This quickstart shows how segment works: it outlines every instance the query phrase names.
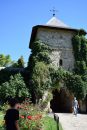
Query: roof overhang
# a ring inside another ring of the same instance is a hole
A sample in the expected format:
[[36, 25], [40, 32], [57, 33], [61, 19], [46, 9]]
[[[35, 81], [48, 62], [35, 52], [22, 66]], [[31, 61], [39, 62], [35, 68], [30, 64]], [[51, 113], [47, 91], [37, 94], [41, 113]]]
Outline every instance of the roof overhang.
[[60, 30], [58, 29], [65, 30], [76, 32], [79, 30], [77, 29], [64, 27], [53, 26], [41, 25], [37, 25], [33, 27], [32, 30], [30, 41], [29, 46], [30, 50], [32, 48], [32, 44], [35, 40], [37, 32], [37, 30], [40, 28], [51, 29]]

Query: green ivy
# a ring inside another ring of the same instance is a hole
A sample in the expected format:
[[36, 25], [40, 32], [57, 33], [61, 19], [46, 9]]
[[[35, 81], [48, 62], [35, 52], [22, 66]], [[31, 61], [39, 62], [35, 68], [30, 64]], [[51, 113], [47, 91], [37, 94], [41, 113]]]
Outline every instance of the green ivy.
[[72, 39], [72, 43], [74, 52], [75, 62], [75, 73], [77, 74], [84, 75], [87, 69], [87, 41], [86, 36], [85, 38], [86, 32], [82, 29], [80, 30], [79, 30], [77, 35], [75, 35]]
[[52, 77], [52, 89], [60, 89], [61, 88], [60, 83], [63, 83], [65, 88], [65, 89], [69, 90], [70, 93], [74, 94], [74, 96], [75, 96], [79, 99], [84, 99], [86, 97], [87, 91], [87, 79], [84, 75], [84, 79], [81, 79], [83, 78], [79, 75], [77, 75], [68, 71], [66, 71], [61, 68], [57, 69], [59, 70], [55, 70], [54, 74], [53, 72], [51, 79]]
[[[73, 89], [73, 93], [77, 92], [75, 93], [77, 93], [77, 97], [79, 98], [86, 97], [87, 91], [87, 77], [86, 79], [87, 75], [87, 40], [85, 36], [86, 36], [86, 31], [82, 29], [81, 29], [77, 32], [79, 33], [72, 38], [72, 43], [74, 52], [75, 62], [75, 67], [74, 71], [75, 75], [72, 83]], [[68, 87], [70, 84], [68, 85], [67, 83]]]
[[[36, 40], [33, 44], [32, 51], [31, 49], [31, 54], [29, 58], [28, 66], [29, 76], [29, 85], [33, 99], [34, 100], [38, 99], [37, 100], [38, 103], [39, 99], [40, 98], [41, 98], [43, 94], [44, 90], [48, 89], [49, 87], [50, 89], [51, 83], [51, 79], [50, 75], [49, 66], [51, 62], [50, 55], [51, 51], [49, 47], [44, 43], [39, 40], [37, 42]], [[35, 102], [37, 101], [32, 101]]]

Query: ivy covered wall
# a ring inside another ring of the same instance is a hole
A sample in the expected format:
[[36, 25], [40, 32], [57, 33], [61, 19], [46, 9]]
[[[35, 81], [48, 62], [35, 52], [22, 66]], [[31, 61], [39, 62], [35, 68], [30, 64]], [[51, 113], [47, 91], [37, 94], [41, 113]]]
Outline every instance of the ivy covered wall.
[[77, 74], [81, 75], [85, 75], [87, 72], [87, 40], [85, 36], [86, 36], [86, 32], [82, 29], [80, 30], [79, 30], [77, 35], [75, 35], [72, 39], [72, 43], [74, 52], [75, 62], [75, 67], [74, 72]]

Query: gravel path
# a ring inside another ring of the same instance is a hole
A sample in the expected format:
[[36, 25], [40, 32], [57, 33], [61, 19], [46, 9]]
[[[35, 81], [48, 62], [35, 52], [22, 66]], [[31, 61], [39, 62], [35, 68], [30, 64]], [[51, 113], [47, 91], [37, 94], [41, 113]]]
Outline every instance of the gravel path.
[[63, 129], [64, 130], [87, 130], [87, 115], [83, 114], [79, 114], [76, 116], [72, 114], [59, 113], [55, 113], [59, 116], [59, 120], [62, 125]]

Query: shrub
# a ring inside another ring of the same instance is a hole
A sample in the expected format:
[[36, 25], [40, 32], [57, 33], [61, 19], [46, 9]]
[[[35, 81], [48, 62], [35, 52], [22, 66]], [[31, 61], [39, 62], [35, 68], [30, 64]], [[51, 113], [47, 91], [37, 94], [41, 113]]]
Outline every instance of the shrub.
[[11, 97], [22, 98], [22, 99], [29, 96], [29, 91], [26, 86], [24, 82], [23, 77], [22, 78], [21, 74], [17, 74], [13, 76], [11, 76], [9, 81], [4, 83], [0, 86], [0, 98], [4, 101], [5, 101], [9, 98]]

